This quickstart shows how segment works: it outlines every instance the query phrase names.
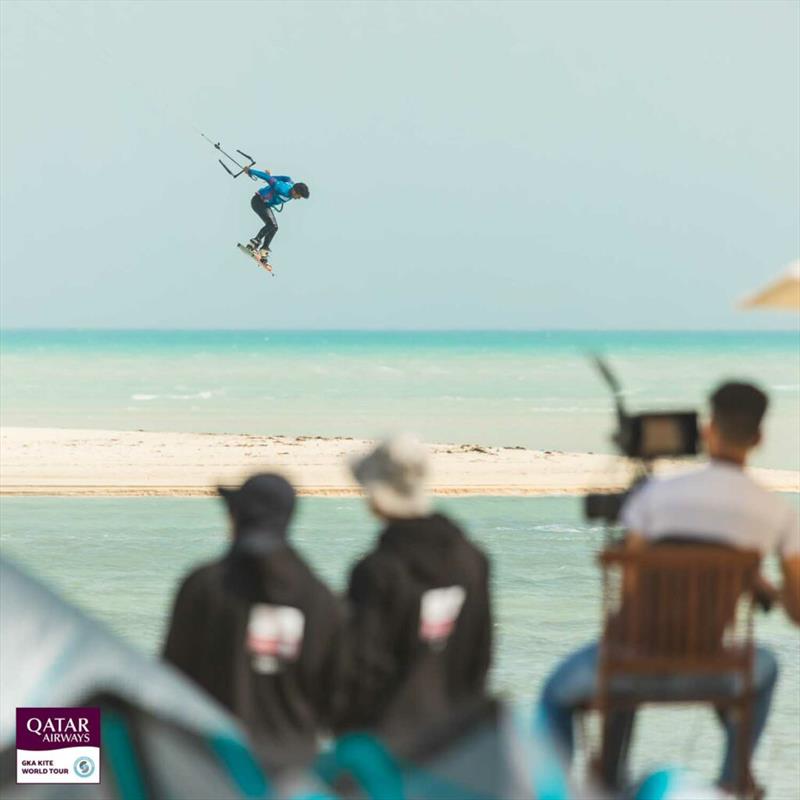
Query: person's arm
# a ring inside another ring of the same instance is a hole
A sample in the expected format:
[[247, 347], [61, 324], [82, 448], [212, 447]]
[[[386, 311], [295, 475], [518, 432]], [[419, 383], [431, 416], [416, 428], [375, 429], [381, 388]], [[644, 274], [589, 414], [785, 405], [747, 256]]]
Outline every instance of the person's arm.
[[163, 658], [189, 676], [194, 678], [198, 664], [197, 644], [199, 631], [203, 624], [204, 611], [200, 607], [202, 601], [196, 589], [196, 575], [190, 575], [181, 585], [175, 598], [168, 632], [163, 649]]
[[490, 582], [490, 565], [487, 558], [481, 553], [481, 577], [475, 602], [475, 617], [478, 630], [474, 646], [470, 672], [468, 680], [471, 689], [475, 691], [482, 691], [485, 687], [487, 675], [491, 665], [493, 640]]
[[360, 561], [352, 571], [347, 594], [349, 617], [344, 634], [345, 661], [343, 687], [339, 700], [339, 707], [334, 711], [335, 727], [338, 731], [367, 727], [374, 724], [380, 712], [381, 703], [392, 680], [396, 666], [393, 651], [394, 641], [388, 614], [393, 594], [389, 567], [380, 556], [373, 554]]
[[344, 615], [339, 599], [331, 595], [326, 602], [325, 607], [318, 609], [319, 623], [315, 626], [316, 632], [315, 652], [305, 671], [305, 682], [322, 727], [328, 729], [333, 727], [337, 711], [347, 701], [340, 699], [344, 696], [343, 681], [345, 679], [346, 653], [343, 631]]
[[778, 594], [781, 602], [787, 614], [792, 621], [800, 626], [800, 517], [792, 508], [785, 505], [785, 515], [781, 528], [777, 550], [780, 562], [783, 579], [783, 584]]
[[782, 603], [787, 614], [793, 622], [800, 625], [800, 555], [781, 557], [781, 567], [783, 578], [783, 583], [781, 595]]
[[278, 182], [288, 183], [292, 183], [292, 181], [291, 177], [287, 176], [272, 176], [273, 180], [277, 181]]
[[[648, 546], [648, 541], [645, 534], [649, 520], [648, 494], [646, 486], [640, 486], [629, 497], [621, 510], [620, 517], [622, 522], [626, 529], [626, 534], [623, 545], [625, 550], [632, 553], [639, 552]], [[626, 595], [635, 594], [638, 588], [637, 576], [634, 570], [629, 568], [624, 570], [623, 579], [623, 590]]]
[[652, 526], [652, 504], [651, 499], [654, 486], [651, 481], [637, 483], [629, 493], [620, 510], [619, 517], [620, 522], [626, 531], [625, 549], [641, 549], [647, 545], [647, 532]]
[[249, 175], [262, 179], [266, 182], [271, 184], [274, 179], [268, 171], [263, 171], [255, 169], [248, 167], [244, 168], [244, 172]]

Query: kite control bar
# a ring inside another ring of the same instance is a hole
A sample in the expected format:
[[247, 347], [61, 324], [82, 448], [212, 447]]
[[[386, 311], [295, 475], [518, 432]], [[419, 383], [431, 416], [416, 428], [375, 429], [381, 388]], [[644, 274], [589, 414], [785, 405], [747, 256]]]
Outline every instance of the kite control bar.
[[249, 161], [249, 163], [245, 165], [240, 164], [228, 154], [224, 152], [218, 144], [214, 145], [221, 152], [239, 168], [239, 171], [235, 173], [219, 158], [219, 162], [228, 173], [234, 178], [235, 178], [244, 173], [246, 169], [255, 165], [255, 160], [249, 155], [238, 149], [235, 151], [238, 153]]
[[200, 135], [233, 164], [239, 168], [237, 172], [232, 171], [226, 163], [220, 158], [218, 160], [221, 165], [232, 178], [237, 178], [256, 163], [253, 157], [238, 149], [235, 151], [250, 162], [247, 164], [242, 164], [235, 158], [223, 150], [219, 142], [215, 143], [209, 138], [201, 132]]

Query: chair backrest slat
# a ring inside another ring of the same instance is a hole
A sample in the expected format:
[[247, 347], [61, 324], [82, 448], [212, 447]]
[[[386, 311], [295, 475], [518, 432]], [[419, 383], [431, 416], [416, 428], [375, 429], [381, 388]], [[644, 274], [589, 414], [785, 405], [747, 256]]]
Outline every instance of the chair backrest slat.
[[[690, 671], [694, 667], [728, 669], [740, 668], [752, 647], [752, 591], [758, 571], [759, 554], [706, 545], [668, 545], [633, 551], [613, 547], [602, 552], [600, 558], [604, 573], [604, 636], [602, 652], [607, 665], [613, 672], [635, 662], [637, 672], [663, 671], [667, 663], [673, 671]], [[617, 591], [622, 596], [610, 596]]]

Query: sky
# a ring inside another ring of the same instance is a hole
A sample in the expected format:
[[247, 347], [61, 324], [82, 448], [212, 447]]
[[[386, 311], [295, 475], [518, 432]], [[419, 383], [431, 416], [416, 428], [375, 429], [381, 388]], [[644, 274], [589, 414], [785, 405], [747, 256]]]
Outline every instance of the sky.
[[[793, 2], [336, 2], [20, 2], [0, 1], [0, 326], [5, 327], [149, 328], [478, 328], [786, 328], [797, 324], [797, 316], [736, 311], [736, 300], [770, 279], [800, 254], [800, 4]], [[199, 130], [231, 150], [251, 152], [261, 165], [309, 184], [311, 198], [286, 205], [273, 246], [274, 280], [234, 248], [261, 227], [249, 204], [256, 183], [226, 176]]]

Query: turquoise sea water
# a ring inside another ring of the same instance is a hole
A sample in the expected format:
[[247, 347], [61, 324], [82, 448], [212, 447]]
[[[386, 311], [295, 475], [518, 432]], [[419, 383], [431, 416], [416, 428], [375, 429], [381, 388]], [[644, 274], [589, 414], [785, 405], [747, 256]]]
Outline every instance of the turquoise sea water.
[[[20, 562], [137, 647], [154, 654], [160, 647], [176, 582], [196, 562], [217, 555], [225, 545], [226, 524], [220, 502], [212, 499], [132, 498], [128, 499], [64, 498], [4, 498], [0, 507], [1, 552]], [[547, 674], [565, 653], [597, 636], [599, 616], [599, 578], [593, 557], [602, 542], [602, 530], [582, 522], [578, 498], [463, 498], [440, 504], [461, 521], [491, 555], [496, 638], [493, 684], [522, 704], [534, 700]], [[778, 611], [757, 617], [757, 637], [777, 651], [782, 671], [769, 724], [756, 761], [759, 778], [767, 783], [771, 800], [796, 800], [800, 786], [800, 660], [798, 631]], [[337, 589], [344, 587], [350, 563], [369, 547], [377, 528], [359, 499], [301, 498], [293, 539], [317, 571]], [[644, 710], [637, 723], [633, 762], [637, 769], [664, 763], [685, 764], [704, 776], [714, 777], [722, 738], [711, 711], [694, 708]]]
[[584, 357], [591, 351], [605, 354], [619, 373], [631, 409], [700, 407], [713, 384], [730, 376], [756, 380], [768, 390], [772, 399], [765, 446], [757, 461], [760, 465], [800, 469], [800, 338], [796, 332], [425, 332], [99, 331], [4, 331], [0, 337], [0, 424], [15, 425], [307, 435], [377, 436], [401, 428], [413, 431], [430, 441], [525, 446], [556, 450], [606, 452], [613, 422], [610, 395]]
[[[429, 441], [529, 446], [542, 449], [607, 452], [614, 411], [608, 392], [584, 358], [589, 351], [605, 354], [620, 375], [631, 410], [701, 407], [711, 385], [730, 376], [757, 380], [772, 397], [766, 445], [757, 462], [765, 466], [800, 469], [800, 344], [797, 333], [483, 332], [416, 333], [205, 331], [165, 332], [4, 331], [0, 336], [0, 424], [7, 425], [311, 435], [372, 436], [399, 429], [413, 430]], [[225, 524], [218, 502], [207, 499], [4, 498], [0, 504], [1, 548], [146, 652], [157, 652], [176, 581], [196, 561], [221, 551]], [[599, 586], [593, 556], [601, 541], [600, 531], [582, 522], [578, 500], [561, 498], [467, 498], [444, 503], [492, 554], [498, 637], [493, 683], [521, 701], [531, 701], [557, 659], [597, 634]], [[783, 675], [757, 765], [773, 799], [797, 800], [800, 788], [800, 657], [797, 632], [779, 613], [758, 619], [759, 635], [780, 653]], [[369, 546], [375, 527], [358, 500], [303, 499], [295, 534], [298, 545], [326, 579], [341, 589], [351, 561]], [[710, 712], [695, 710], [645, 711], [638, 727], [634, 764], [685, 763], [710, 777], [716, 765], [721, 736]]]

